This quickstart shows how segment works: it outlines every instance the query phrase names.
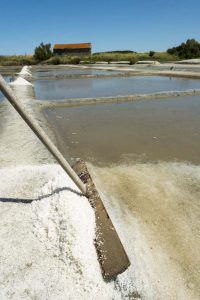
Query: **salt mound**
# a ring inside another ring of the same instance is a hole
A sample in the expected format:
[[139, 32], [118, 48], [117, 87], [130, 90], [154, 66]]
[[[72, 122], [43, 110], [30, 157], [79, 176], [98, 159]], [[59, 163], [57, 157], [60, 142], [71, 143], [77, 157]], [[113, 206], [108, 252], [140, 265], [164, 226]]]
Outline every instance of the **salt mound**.
[[[79, 299], [102, 299], [106, 300], [113, 299], [117, 300], [126, 298], [126, 294], [121, 296], [113, 282], [107, 283], [103, 280], [94, 245], [95, 231], [95, 217], [94, 212], [87, 199], [78, 195], [69, 189], [77, 190], [75, 185], [69, 177], [64, 173], [60, 167], [55, 165], [37, 166], [21, 166], [0, 168], [1, 188], [1, 197], [18, 199], [19, 203], [1, 203], [0, 236], [6, 237], [0, 239], [1, 259], [1, 266], [0, 299], [9, 299], [8, 295], [13, 294], [12, 300], [29, 299], [28, 295], [34, 295], [35, 299], [63, 300], [68, 299], [74, 300]], [[27, 199], [27, 203], [20, 204], [21, 199]]]
[[22, 70], [27, 70], [31, 67], [28, 66], [23, 66]]
[[29, 68], [28, 66], [24, 66], [20, 72], [16, 74], [21, 75], [23, 75], [24, 77], [28, 76], [26, 77], [31, 77], [32, 75], [29, 71], [28, 72]]
[[31, 73], [25, 70], [22, 70], [18, 73], [17, 74], [21, 75], [32, 76]]
[[197, 59], [192, 59], [184, 60], [176, 62], [176, 64], [200, 64], [200, 58], [195, 58]]
[[8, 84], [13, 86], [18, 85], [25, 85], [34, 86], [32, 84], [23, 78], [22, 77], [18, 77], [16, 80]]
[[137, 61], [136, 64], [147, 64], [154, 65], [158, 65], [161, 64], [157, 61]]

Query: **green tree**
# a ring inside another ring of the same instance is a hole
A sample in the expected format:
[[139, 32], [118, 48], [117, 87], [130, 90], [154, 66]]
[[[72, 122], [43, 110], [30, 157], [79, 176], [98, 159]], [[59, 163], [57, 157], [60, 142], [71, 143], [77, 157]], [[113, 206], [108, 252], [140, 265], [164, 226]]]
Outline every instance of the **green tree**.
[[182, 59], [186, 59], [199, 58], [200, 56], [200, 43], [199, 43], [194, 39], [189, 39], [184, 43], [176, 47], [171, 48], [166, 51], [170, 54], [178, 55], [177, 56]]
[[154, 56], [155, 52], [156, 51], [149, 51], [149, 56], [152, 57]]
[[51, 44], [49, 43], [50, 44], [45, 44], [41, 43], [38, 47], [35, 48], [34, 54], [34, 58], [38, 61], [43, 61], [49, 59], [53, 54], [51, 48]]

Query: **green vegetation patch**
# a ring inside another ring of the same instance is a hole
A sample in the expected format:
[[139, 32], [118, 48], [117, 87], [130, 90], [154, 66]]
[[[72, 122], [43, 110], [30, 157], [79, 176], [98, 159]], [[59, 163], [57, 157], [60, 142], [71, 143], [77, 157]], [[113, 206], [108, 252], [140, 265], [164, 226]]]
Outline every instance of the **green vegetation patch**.
[[180, 44], [179, 46], [168, 49], [167, 52], [168, 54], [177, 56], [181, 59], [189, 59], [200, 58], [200, 43], [198, 42], [194, 39], [189, 39], [184, 43]]
[[14, 56], [0, 56], [0, 65], [3, 66], [14, 66], [33, 65], [37, 63], [33, 56], [34, 55], [16, 55]]
[[181, 59], [185, 59], [200, 58], [200, 44], [194, 39], [188, 39], [186, 42], [176, 47], [171, 48], [164, 52], [157, 52], [152, 50], [148, 52], [140, 53], [130, 50], [119, 50], [103, 52], [93, 53], [92, 55], [82, 56], [55, 55], [54, 56], [50, 43], [46, 44], [42, 43], [37, 47], [35, 48], [34, 55], [27, 55], [5, 56], [0, 56], [0, 65], [5, 66], [33, 65], [38, 63], [47, 64], [59, 65], [60, 64], [78, 64], [81, 62], [89, 64], [89, 63], [104, 62], [104, 61], [110, 63], [114, 61], [128, 61], [131, 65], [139, 61], [150, 60], [162, 62], [171, 62], [176, 61]]

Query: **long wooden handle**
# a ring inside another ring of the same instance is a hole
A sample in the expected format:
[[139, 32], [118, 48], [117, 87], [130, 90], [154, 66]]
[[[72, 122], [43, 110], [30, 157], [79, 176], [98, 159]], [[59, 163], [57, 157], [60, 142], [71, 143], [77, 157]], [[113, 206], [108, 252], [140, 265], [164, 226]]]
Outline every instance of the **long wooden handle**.
[[78, 187], [84, 195], [86, 195], [87, 191], [86, 187], [78, 176], [75, 172], [71, 167], [64, 157], [46, 134], [34, 119], [26, 110], [21, 104], [20, 102], [12, 90], [7, 84], [1, 75], [0, 76], [0, 89], [5, 96], [20, 115], [44, 145], [50, 152], [61, 166], [66, 172]]

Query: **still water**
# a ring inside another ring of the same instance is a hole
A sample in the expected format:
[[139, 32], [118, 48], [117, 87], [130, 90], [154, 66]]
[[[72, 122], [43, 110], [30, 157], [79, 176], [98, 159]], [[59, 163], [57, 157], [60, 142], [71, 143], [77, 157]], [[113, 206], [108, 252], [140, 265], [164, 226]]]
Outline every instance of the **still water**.
[[69, 108], [60, 108], [46, 109], [45, 114], [52, 125], [64, 148], [65, 153], [74, 158], [80, 157], [88, 161], [107, 163], [116, 163], [121, 162], [127, 159], [138, 159], [148, 161], [153, 161], [162, 160], [167, 161], [171, 160], [186, 161], [196, 163], [200, 163], [200, 97], [180, 97], [164, 100], [142, 100], [129, 103], [92, 105]]
[[[147, 287], [148, 295], [152, 293], [151, 299], [166, 299], [166, 290], [169, 299], [199, 299], [200, 291], [200, 276], [198, 271], [200, 264], [199, 252], [200, 242], [199, 234], [200, 230], [200, 208], [199, 203], [200, 187], [200, 97], [182, 97], [162, 100], [152, 100], [136, 101], [131, 103], [94, 105], [82, 107], [47, 109], [45, 113], [56, 134], [62, 150], [66, 157], [73, 163], [76, 158], [80, 157], [89, 163], [89, 168], [96, 185], [102, 193], [103, 200], [119, 233], [136, 273], [137, 282], [141, 282], [143, 292]], [[129, 280], [135, 280], [129, 272]], [[155, 287], [151, 291], [151, 286]]]
[[52, 68], [54, 69], [47, 68], [43, 68], [43, 69], [32, 71], [32, 75], [35, 77], [60, 77], [68, 75], [105, 75], [118, 74], [122, 72], [110, 71], [85, 69], [71, 68]]
[[101, 194], [104, 203], [118, 231], [131, 262], [131, 266], [125, 273], [131, 285], [136, 282], [143, 299], [179, 299], [199, 299], [200, 291], [200, 276], [199, 272], [200, 260], [199, 254], [200, 240], [200, 207], [199, 203], [200, 191], [200, 98], [192, 96], [160, 100], [142, 100], [130, 103], [91, 105], [79, 107], [46, 109], [45, 114], [56, 134], [60, 148], [72, 164], [79, 157], [87, 161], [91, 175]]
[[187, 79], [175, 78], [152, 76], [153, 77], [138, 76], [133, 77], [95, 78], [70, 79], [56, 80], [38, 80], [34, 81], [36, 96], [37, 99], [45, 99], [51, 100], [71, 98], [87, 98], [102, 97], [111, 96], [128, 95], [140, 93], [152, 93], [164, 91], [181, 91], [189, 89], [196, 89], [200, 88], [200, 81], [193, 79]]
[[[9, 83], [11, 78], [11, 76], [3, 76], [4, 80]], [[2, 101], [5, 97], [0, 90], [0, 101]]]

